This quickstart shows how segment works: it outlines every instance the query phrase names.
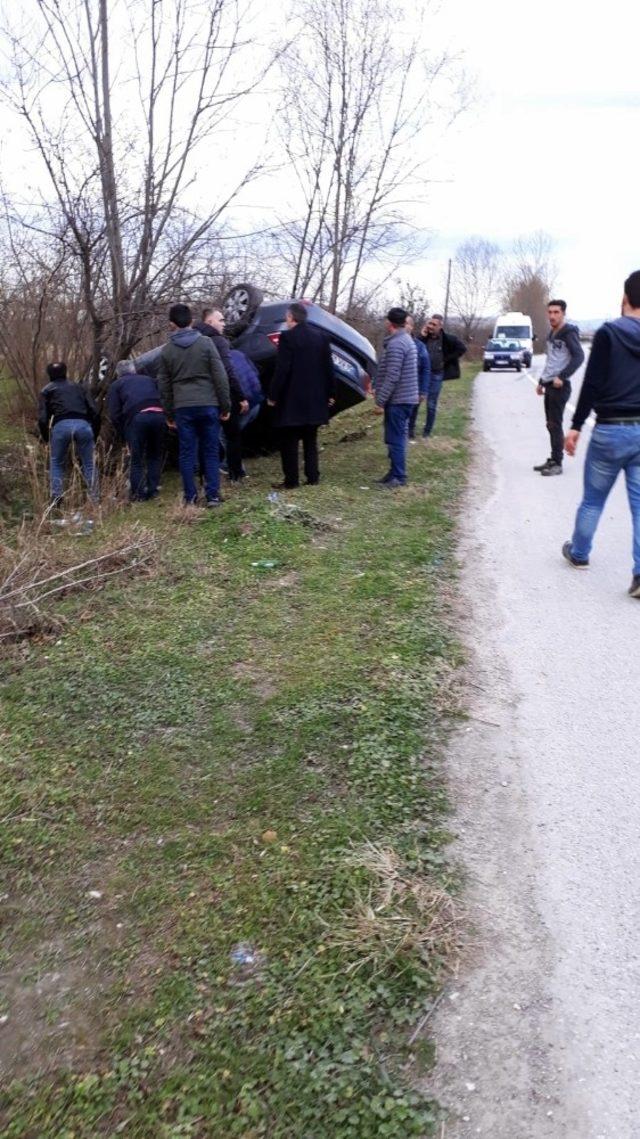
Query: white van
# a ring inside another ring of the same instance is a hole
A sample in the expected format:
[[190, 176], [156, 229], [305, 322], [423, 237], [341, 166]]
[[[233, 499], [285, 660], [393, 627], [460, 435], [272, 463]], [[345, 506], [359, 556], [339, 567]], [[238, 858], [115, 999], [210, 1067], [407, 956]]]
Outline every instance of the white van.
[[533, 332], [532, 321], [530, 317], [520, 312], [511, 312], [498, 317], [495, 324], [493, 335], [493, 339], [503, 339], [511, 341], [517, 341], [523, 352], [523, 362], [526, 367], [531, 367], [533, 355]]

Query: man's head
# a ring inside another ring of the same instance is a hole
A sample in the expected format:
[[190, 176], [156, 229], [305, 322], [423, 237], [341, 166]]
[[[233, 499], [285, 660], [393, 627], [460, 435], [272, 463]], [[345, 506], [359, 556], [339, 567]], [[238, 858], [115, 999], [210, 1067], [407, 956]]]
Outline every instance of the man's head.
[[624, 283], [624, 292], [622, 306], [622, 311], [623, 315], [629, 315], [640, 316], [640, 270], [636, 270], [630, 274]]
[[183, 303], [177, 303], [172, 305], [169, 311], [169, 322], [177, 329], [184, 329], [190, 327], [193, 318], [191, 310], [189, 306]]
[[415, 321], [413, 315], [408, 314], [405, 323], [405, 329], [409, 334], [413, 335], [415, 330]]
[[560, 299], [554, 299], [549, 301], [547, 308], [549, 322], [552, 330], [559, 329], [564, 323], [567, 305], [565, 301]]
[[63, 380], [67, 378], [67, 365], [63, 362], [54, 362], [47, 365], [47, 374], [50, 381]]
[[130, 374], [135, 374], [136, 370], [135, 365], [132, 360], [128, 359], [121, 360], [116, 363], [116, 374], [118, 378]]
[[202, 310], [202, 321], [221, 333], [224, 333], [225, 325], [225, 318], [223, 314], [220, 310], [213, 307], [207, 307]]
[[291, 328], [298, 324], [302, 324], [306, 322], [308, 317], [308, 313], [306, 307], [301, 303], [297, 302], [293, 302], [287, 310], [286, 317], [286, 322], [289, 328]]
[[398, 307], [392, 307], [386, 315], [386, 326], [388, 331], [392, 333], [404, 329], [407, 320], [408, 314], [404, 308]]
[[436, 313], [429, 318], [426, 323], [423, 330], [423, 334], [432, 337], [437, 337], [442, 332], [444, 320], [442, 315]]

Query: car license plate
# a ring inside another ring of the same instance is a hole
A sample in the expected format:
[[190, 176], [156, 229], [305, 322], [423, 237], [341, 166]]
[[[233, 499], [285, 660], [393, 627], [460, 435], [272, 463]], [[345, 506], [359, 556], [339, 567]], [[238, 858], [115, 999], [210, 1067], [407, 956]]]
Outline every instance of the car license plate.
[[332, 351], [332, 361], [334, 366], [352, 376], [354, 373], [354, 369], [353, 365], [338, 354]]

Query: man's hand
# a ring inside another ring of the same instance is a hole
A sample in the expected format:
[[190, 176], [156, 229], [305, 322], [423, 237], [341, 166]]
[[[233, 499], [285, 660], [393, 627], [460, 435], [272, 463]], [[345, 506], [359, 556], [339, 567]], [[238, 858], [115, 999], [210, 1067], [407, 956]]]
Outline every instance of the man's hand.
[[375, 415], [383, 415], [384, 413], [384, 408], [380, 406], [376, 403], [373, 410]]
[[557, 377], [552, 380], [552, 384], [554, 388], [562, 388], [563, 384], [563, 380], [558, 377]]
[[545, 386], [540, 383], [539, 382], [536, 388], [536, 392], [538, 396], [542, 396], [544, 393], [544, 387]]
[[421, 403], [425, 403], [427, 399], [427, 398], [426, 394], [421, 394], [419, 397], [419, 402]]
[[267, 406], [271, 407], [272, 408], [276, 406], [276, 402], [272, 400], [268, 399], [267, 400]]
[[564, 449], [569, 456], [574, 456], [575, 454], [580, 435], [579, 430], [571, 429], [566, 435], [564, 443]]
[[245, 399], [240, 402], [239, 406], [239, 410], [240, 414], [246, 414], [249, 409], [249, 402]]
[[220, 413], [220, 421], [223, 422], [227, 422], [230, 418], [230, 412]]
[[167, 427], [171, 430], [176, 430], [176, 425], [175, 421], [171, 418], [167, 418], [166, 423], [167, 423]]

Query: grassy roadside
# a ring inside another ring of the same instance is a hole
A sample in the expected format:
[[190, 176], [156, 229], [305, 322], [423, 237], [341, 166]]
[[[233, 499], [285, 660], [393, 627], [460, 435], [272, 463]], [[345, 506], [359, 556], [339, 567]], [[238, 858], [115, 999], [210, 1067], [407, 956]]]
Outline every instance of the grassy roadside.
[[405, 1044], [413, 1026], [438, 990], [455, 940], [446, 858], [446, 807], [437, 764], [449, 718], [457, 712], [456, 669], [460, 662], [451, 597], [456, 504], [465, 478], [470, 367], [465, 382], [445, 386], [437, 437], [429, 448], [411, 448], [412, 486], [395, 494], [364, 489], [384, 468], [379, 422], [365, 406], [339, 418], [326, 432], [322, 484], [287, 497], [302, 509], [290, 515], [266, 499], [276, 460], [259, 460], [250, 467], [253, 478], [215, 516], [188, 527], [172, 521], [166, 500], [138, 508], [140, 521], [160, 535], [162, 551], [156, 575], [63, 603], [68, 629], [55, 643], [32, 647], [3, 663], [2, 897], [3, 925], [0, 1065], [7, 1077], [0, 1101], [0, 1123], [6, 1139], [88, 1139], [93, 1136], [331, 1139], [427, 1135], [438, 1111], [410, 1089], [429, 1047]]

